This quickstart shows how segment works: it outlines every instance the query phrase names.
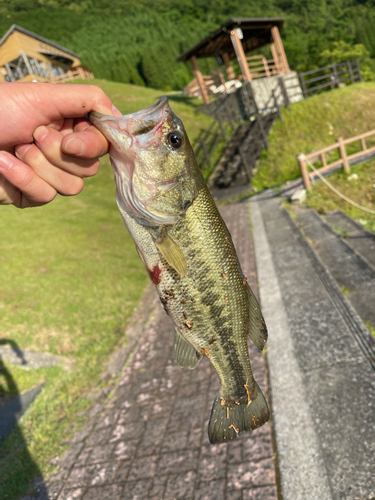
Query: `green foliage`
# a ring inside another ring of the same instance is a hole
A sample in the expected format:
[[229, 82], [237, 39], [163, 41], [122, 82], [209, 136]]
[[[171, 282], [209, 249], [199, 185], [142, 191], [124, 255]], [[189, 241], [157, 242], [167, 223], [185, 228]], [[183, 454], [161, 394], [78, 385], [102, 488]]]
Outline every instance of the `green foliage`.
[[338, 63], [342, 62], [359, 60], [360, 64], [362, 76], [365, 81], [375, 81], [375, 73], [373, 70], [375, 67], [375, 62], [371, 61], [370, 57], [370, 53], [363, 44], [357, 44], [353, 45], [341, 40], [340, 41], [332, 43], [330, 48], [323, 51], [320, 55], [320, 65], [323, 66], [334, 62]]
[[[361, 62], [365, 78], [369, 79], [374, 71], [375, 45], [375, 17], [374, 0], [337, 0], [333, 1], [321, 0], [258, 0], [157, 0], [32, 0], [0, 0], [0, 34], [4, 34], [13, 22], [82, 54], [82, 63], [92, 69], [96, 77], [166, 89], [180, 89], [194, 77], [190, 65], [175, 62], [176, 57], [211, 32], [230, 17], [284, 17], [286, 21], [282, 36], [291, 68], [300, 71], [319, 67], [324, 51], [332, 51], [333, 42], [345, 43], [354, 53], [358, 44], [362, 44], [369, 53]], [[216, 67], [216, 60], [202, 61], [201, 67], [206, 75]]]

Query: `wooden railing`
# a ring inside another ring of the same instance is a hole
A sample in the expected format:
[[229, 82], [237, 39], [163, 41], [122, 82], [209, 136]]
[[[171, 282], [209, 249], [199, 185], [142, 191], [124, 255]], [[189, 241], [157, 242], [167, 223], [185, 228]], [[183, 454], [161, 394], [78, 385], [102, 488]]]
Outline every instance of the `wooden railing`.
[[258, 78], [269, 77], [283, 73], [281, 65], [274, 61], [273, 59], [267, 60], [265, 56], [261, 55], [256, 55], [252, 56], [246, 57], [251, 76], [254, 79]]
[[79, 67], [72, 71], [68, 71], [68, 72], [58, 76], [59, 77], [52, 77], [51, 79], [51, 83], [63, 83], [69, 81], [71, 81], [77, 79], [93, 79], [94, 77], [93, 73], [92, 72], [81, 67]]
[[332, 89], [340, 87], [341, 84], [345, 84], [350, 81], [351, 84], [362, 81], [362, 78], [358, 61], [348, 61], [343, 63], [331, 64], [320, 68], [299, 73], [299, 77], [304, 98], [306, 99], [312, 95], [325, 89]]
[[[367, 147], [366, 139], [373, 136], [375, 141], [375, 129], [348, 139], [338, 138], [336, 143], [320, 150], [305, 155], [302, 153], [297, 154], [297, 159], [300, 169], [305, 189], [311, 191], [311, 181], [318, 175], [316, 171], [321, 174], [333, 171], [342, 166], [348, 174], [350, 171], [350, 165], [363, 162], [375, 156], [375, 146]], [[346, 146], [356, 142], [360, 142], [361, 150], [350, 155], [347, 154]], [[317, 161], [321, 161], [323, 166], [312, 173], [308, 171], [306, 159], [312, 163]], [[339, 159], [329, 162], [327, 160], [327, 156], [334, 156], [332, 153], [336, 151], [336, 157], [338, 150]]]

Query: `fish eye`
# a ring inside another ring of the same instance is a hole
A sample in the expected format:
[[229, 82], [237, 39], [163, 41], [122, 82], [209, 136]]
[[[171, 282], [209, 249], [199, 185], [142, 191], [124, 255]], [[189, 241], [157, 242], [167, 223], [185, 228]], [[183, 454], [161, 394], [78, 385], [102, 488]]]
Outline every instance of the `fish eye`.
[[171, 147], [175, 149], [177, 149], [181, 147], [183, 143], [183, 136], [178, 132], [171, 132], [168, 137], [168, 141]]

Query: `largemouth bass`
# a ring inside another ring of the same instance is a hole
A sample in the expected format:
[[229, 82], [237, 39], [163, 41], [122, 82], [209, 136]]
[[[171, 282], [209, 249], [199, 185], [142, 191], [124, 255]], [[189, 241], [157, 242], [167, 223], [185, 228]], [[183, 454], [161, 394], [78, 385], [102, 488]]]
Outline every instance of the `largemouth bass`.
[[118, 118], [91, 112], [88, 117], [110, 142], [110, 158], [114, 170], [117, 189], [116, 196], [119, 209], [140, 256], [159, 294], [162, 305], [175, 324], [175, 355], [179, 365], [194, 370], [203, 356], [207, 356], [219, 376], [221, 388], [213, 404], [208, 430], [210, 443], [220, 443], [235, 439], [242, 431], [250, 431], [264, 424], [269, 419], [269, 410], [264, 397], [252, 374], [247, 343], [248, 336], [261, 351], [267, 341], [267, 330], [258, 304], [241, 270], [229, 231], [219, 213], [196, 162], [193, 151], [181, 121], [170, 109], [167, 98], [163, 97], [155, 105], [135, 113]]

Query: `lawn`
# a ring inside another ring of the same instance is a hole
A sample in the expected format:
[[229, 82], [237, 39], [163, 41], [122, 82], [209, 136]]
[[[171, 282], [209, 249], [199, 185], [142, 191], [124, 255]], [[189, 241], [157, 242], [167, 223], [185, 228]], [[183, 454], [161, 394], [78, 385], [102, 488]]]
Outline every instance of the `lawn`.
[[[351, 167], [351, 172], [347, 175], [343, 169], [333, 174], [327, 179], [334, 187], [348, 198], [369, 209], [375, 211], [375, 160], [371, 160]], [[335, 210], [341, 210], [346, 213], [352, 218], [357, 220], [369, 230], [375, 232], [375, 214], [368, 213], [353, 206], [338, 196], [327, 186], [320, 180], [313, 184], [310, 192], [308, 192], [306, 203], [308, 207], [313, 208], [323, 215]], [[349, 180], [352, 174], [358, 174], [358, 179], [353, 178]]]
[[[125, 228], [115, 202], [115, 186], [108, 158], [104, 158], [100, 171], [94, 178], [85, 180], [85, 188], [79, 196], [69, 198], [58, 196], [54, 202], [43, 207], [21, 211], [13, 207], [2, 207], [0, 223], [0, 260], [2, 269], [0, 291], [0, 345], [9, 345], [9, 340], [22, 349], [49, 353], [67, 357], [72, 361], [70, 372], [58, 367], [27, 371], [0, 361], [0, 402], [10, 398], [12, 394], [21, 393], [40, 383], [44, 383], [43, 391], [21, 420], [20, 424], [0, 447], [0, 499], [15, 500], [28, 491], [30, 481], [38, 474], [47, 475], [53, 469], [50, 460], [57, 455], [61, 456], [66, 447], [65, 443], [85, 422], [87, 411], [94, 404], [93, 394], [110, 383], [100, 379], [110, 355], [118, 346], [125, 344], [124, 330], [149, 280], [132, 241]], [[88, 82], [101, 86], [123, 113], [129, 113], [153, 104], [161, 95], [160, 91], [116, 83], [95, 80]], [[210, 124], [210, 118], [195, 113], [200, 101], [179, 95], [170, 95], [171, 107], [183, 121], [192, 141]]]
[[[375, 83], [367, 82], [353, 85], [316, 95], [308, 99], [292, 105], [289, 110], [283, 108], [283, 121], [277, 120], [274, 125], [268, 138], [269, 150], [263, 152], [253, 179], [253, 185], [256, 191], [260, 191], [268, 187], [273, 187], [284, 183], [289, 180], [301, 177], [296, 159], [296, 155], [301, 152], [306, 154], [333, 144], [338, 136], [348, 138], [374, 129], [375, 97]], [[355, 151], [348, 151], [349, 155]]]

